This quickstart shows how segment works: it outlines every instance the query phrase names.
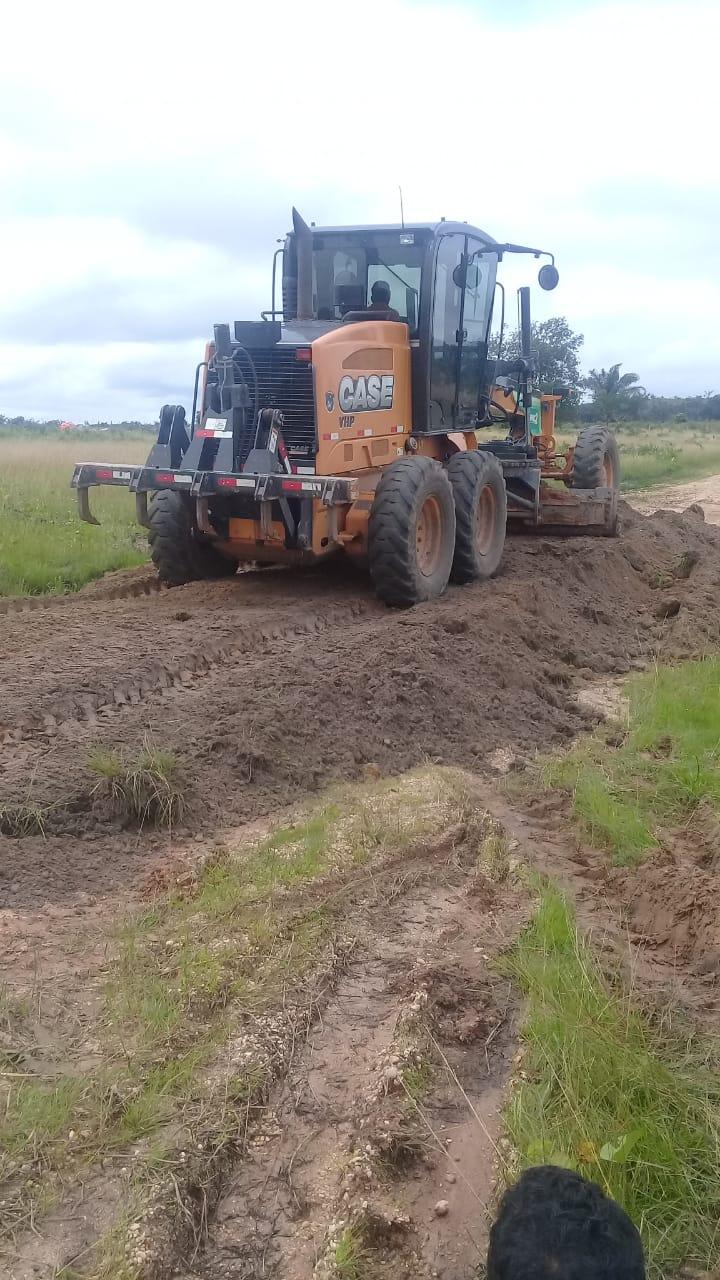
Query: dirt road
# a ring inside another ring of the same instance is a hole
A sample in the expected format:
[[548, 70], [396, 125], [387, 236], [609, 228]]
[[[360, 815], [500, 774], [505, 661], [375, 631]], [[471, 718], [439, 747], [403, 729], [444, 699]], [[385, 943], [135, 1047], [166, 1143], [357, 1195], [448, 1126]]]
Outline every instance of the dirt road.
[[713, 476], [700, 480], [674, 485], [657, 487], [632, 494], [629, 499], [632, 506], [641, 513], [648, 514], [661, 510], [683, 511], [694, 504], [701, 506], [707, 522], [716, 525], [720, 525], [720, 476]]
[[[130, 571], [77, 596], [0, 617], [0, 795], [4, 802], [31, 801], [45, 810], [45, 837], [0, 838], [0, 905], [18, 911], [122, 889], [167, 856], [168, 845], [258, 817], [332, 779], [356, 777], [369, 763], [396, 772], [427, 757], [482, 769], [493, 750], [506, 746], [523, 755], [567, 740], [585, 726], [590, 713], [576, 702], [581, 683], [641, 665], [650, 652], [687, 655], [720, 641], [720, 534], [695, 513], [644, 518], [626, 509], [620, 539], [510, 539], [501, 575], [485, 586], [451, 589], [443, 599], [408, 612], [389, 611], [373, 598], [366, 578], [330, 571], [303, 574], [272, 571], [152, 593], [146, 571]], [[93, 799], [87, 752], [97, 743], [136, 754], [147, 740], [177, 753], [188, 795], [187, 828], [172, 839], [118, 829]]]

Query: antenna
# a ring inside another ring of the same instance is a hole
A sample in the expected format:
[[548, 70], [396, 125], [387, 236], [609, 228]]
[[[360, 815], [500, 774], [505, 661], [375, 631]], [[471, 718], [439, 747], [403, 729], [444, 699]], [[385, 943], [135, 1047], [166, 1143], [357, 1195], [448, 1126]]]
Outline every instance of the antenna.
[[401, 225], [404, 232], [404, 218], [403, 197], [402, 188], [400, 185], [398, 189], [399, 191], [400, 204], [401, 216]]

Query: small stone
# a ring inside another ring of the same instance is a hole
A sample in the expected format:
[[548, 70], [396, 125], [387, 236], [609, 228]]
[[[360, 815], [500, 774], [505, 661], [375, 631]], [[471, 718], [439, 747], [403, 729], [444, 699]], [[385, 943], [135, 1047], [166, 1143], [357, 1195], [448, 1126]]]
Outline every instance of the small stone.
[[447, 1215], [449, 1211], [449, 1202], [446, 1200], [439, 1200], [435, 1205], [434, 1212], [437, 1217], [443, 1217]]
[[455, 1173], [451, 1171], [446, 1176], [446, 1181], [450, 1184], [454, 1184], [456, 1181], [456, 1177]]

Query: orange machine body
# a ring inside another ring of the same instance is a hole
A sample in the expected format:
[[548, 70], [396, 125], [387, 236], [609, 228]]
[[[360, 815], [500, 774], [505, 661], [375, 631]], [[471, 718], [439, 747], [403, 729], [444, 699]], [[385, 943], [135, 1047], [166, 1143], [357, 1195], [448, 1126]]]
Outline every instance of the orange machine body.
[[314, 341], [311, 348], [317, 433], [315, 470], [318, 475], [357, 476], [357, 497], [351, 504], [329, 507], [317, 499], [313, 501], [311, 546], [303, 553], [285, 549], [282, 520], [265, 521], [264, 530], [260, 519], [230, 519], [228, 540], [223, 540], [222, 549], [241, 559], [303, 561], [318, 559], [342, 549], [359, 558], [365, 555], [367, 547], [367, 527], [373, 495], [382, 469], [404, 455], [413, 427], [409, 331], [405, 323], [370, 319], [331, 330]]

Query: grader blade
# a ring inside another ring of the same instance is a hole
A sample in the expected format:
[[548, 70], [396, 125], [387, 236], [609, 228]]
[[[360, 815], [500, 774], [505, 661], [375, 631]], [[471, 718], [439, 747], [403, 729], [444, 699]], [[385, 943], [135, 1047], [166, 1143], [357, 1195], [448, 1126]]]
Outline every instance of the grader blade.
[[549, 534], [567, 535], [578, 534], [612, 536], [616, 535], [618, 522], [618, 492], [615, 488], [576, 489], [543, 481], [540, 485], [535, 510], [530, 510], [530, 503], [521, 505], [513, 501], [512, 493], [508, 494], [508, 521], [510, 528], [521, 526], [525, 529], [537, 529]]

